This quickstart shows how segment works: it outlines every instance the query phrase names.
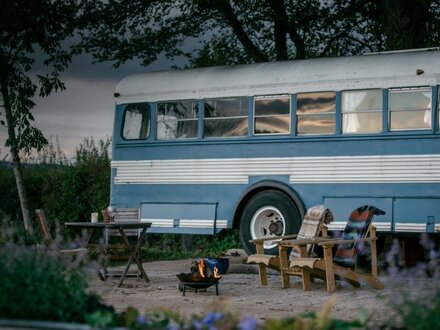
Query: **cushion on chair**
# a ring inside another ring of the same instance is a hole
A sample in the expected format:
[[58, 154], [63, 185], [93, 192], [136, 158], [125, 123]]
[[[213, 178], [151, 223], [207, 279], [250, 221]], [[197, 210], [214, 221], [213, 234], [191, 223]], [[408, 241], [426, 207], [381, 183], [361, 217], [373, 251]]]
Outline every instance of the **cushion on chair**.
[[[385, 214], [385, 212], [373, 206], [364, 205], [355, 210], [351, 213], [341, 238], [343, 240], [348, 240], [359, 239], [365, 237], [374, 215], [380, 215]], [[334, 262], [342, 266], [352, 268], [355, 266], [359, 252], [359, 243], [355, 243], [339, 244], [334, 257]]]
[[[322, 225], [330, 223], [333, 219], [332, 211], [323, 205], [318, 205], [313, 207], [309, 208], [304, 218], [299, 232], [296, 239], [304, 239], [317, 237], [319, 235]], [[291, 251], [290, 256], [296, 258], [301, 256], [300, 251], [298, 247], [292, 247]], [[312, 246], [310, 243], [307, 247], [307, 255], [311, 253]]]

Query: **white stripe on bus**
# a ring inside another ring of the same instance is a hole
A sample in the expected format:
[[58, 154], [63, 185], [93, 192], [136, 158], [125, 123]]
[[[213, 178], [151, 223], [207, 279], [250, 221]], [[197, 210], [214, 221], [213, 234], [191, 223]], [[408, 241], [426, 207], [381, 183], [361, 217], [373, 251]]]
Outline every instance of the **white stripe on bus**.
[[111, 166], [116, 169], [115, 184], [249, 184], [249, 176], [263, 176], [284, 175], [289, 176], [290, 183], [427, 183], [440, 183], [440, 155], [434, 155], [343, 156], [327, 157], [287, 157], [198, 159], [162, 160], [112, 161]]

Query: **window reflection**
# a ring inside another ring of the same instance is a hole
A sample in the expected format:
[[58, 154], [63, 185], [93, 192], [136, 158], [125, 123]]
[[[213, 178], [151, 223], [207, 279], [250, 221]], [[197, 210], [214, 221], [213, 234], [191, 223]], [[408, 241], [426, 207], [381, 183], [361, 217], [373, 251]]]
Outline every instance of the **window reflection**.
[[403, 130], [426, 129], [431, 129], [431, 88], [408, 88], [406, 89], [392, 89], [389, 93], [389, 124], [390, 130]]
[[246, 97], [241, 97], [239, 98], [215, 99], [205, 100], [204, 117], [204, 133], [205, 137], [215, 137], [246, 136], [248, 131], [248, 101]]
[[315, 93], [301, 93], [297, 95], [297, 135], [314, 134], [331, 134], [335, 133], [335, 108], [336, 92], [317, 92]]
[[271, 96], [269, 97], [256, 97], [254, 103], [254, 134], [285, 134], [290, 132], [290, 96]]
[[123, 138], [128, 140], [139, 139], [144, 139], [148, 138], [150, 130], [150, 105], [146, 104], [129, 104], [125, 109], [123, 119], [123, 125], [122, 134]]
[[157, 126], [157, 138], [162, 140], [164, 139], [197, 138], [198, 118], [198, 105], [197, 101], [193, 101], [179, 101], [162, 103], [158, 103]]

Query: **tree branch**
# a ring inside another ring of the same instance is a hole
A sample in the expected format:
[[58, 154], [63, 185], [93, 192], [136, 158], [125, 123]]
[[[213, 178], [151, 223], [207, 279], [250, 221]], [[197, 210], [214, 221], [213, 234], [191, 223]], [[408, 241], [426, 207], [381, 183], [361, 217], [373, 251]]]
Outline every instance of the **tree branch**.
[[[256, 62], [268, 62], [268, 57], [260, 51], [256, 45], [252, 41], [244, 30], [242, 25], [238, 19], [231, 6], [228, 0], [212, 0], [212, 2], [206, 0], [208, 6], [210, 2], [223, 16], [223, 17], [232, 29], [234, 33], [239, 40], [250, 57]], [[205, 1], [201, 0], [199, 2], [202, 7]]]

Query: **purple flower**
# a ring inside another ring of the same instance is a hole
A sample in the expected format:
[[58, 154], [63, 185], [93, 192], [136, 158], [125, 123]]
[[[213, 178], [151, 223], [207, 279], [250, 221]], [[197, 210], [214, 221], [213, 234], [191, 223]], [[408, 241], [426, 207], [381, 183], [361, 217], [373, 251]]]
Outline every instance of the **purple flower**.
[[241, 321], [239, 325], [239, 329], [242, 330], [254, 330], [256, 329], [258, 324], [256, 320], [253, 317], [249, 316], [245, 316]]
[[139, 315], [138, 317], [137, 315], [136, 321], [138, 324], [143, 325], [147, 324], [147, 318], [143, 315]]
[[203, 323], [207, 325], [211, 325], [217, 320], [219, 320], [223, 318], [223, 314], [219, 312], [209, 312], [202, 321]]
[[201, 321], [197, 320], [193, 320], [192, 323], [192, 328], [196, 330], [202, 330], [204, 328], [204, 324]]

